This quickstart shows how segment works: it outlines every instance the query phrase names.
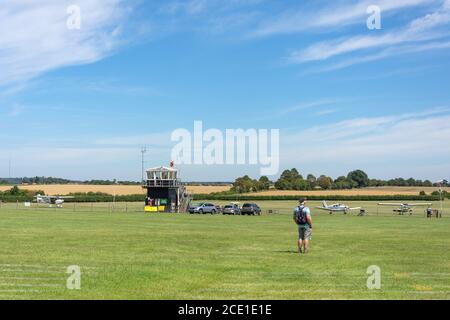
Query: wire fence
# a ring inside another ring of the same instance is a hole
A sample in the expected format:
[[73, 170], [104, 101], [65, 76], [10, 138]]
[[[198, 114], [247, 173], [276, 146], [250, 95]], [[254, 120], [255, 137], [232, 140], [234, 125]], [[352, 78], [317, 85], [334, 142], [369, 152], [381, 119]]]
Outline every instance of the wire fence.
[[[4, 212], [14, 210], [35, 212], [39, 211], [44, 212], [61, 212], [100, 213], [144, 213], [144, 202], [138, 202], [69, 202], [65, 203], [61, 206], [31, 202], [11, 202], [5, 203], [0, 201], [0, 212]], [[359, 210], [351, 210], [346, 213], [342, 212], [334, 212], [333, 215], [357, 216], [404, 217], [427, 217], [427, 207], [415, 207], [412, 212], [397, 212], [395, 207], [390, 207], [378, 206], [376, 202], [366, 202], [364, 205], [364, 213]], [[261, 213], [265, 216], [269, 215], [292, 214], [296, 202], [274, 201], [261, 201], [259, 204], [262, 210]], [[433, 203], [433, 211], [430, 218], [444, 218], [449, 217], [448, 212], [450, 212], [449, 202], [445, 202], [445, 206], [441, 209], [438, 203]], [[310, 203], [311, 210], [315, 216], [323, 216], [330, 215], [330, 213], [316, 208], [316, 203]], [[216, 204], [222, 206], [228, 203], [221, 201]]]
[[30, 202], [17, 202], [13, 203], [4, 203], [0, 202], [0, 210], [13, 210], [36, 211], [43, 211], [82, 212], [103, 213], [107, 212], [112, 213], [123, 213], [144, 212], [144, 202], [110, 202], [80, 203], [82, 202], [65, 203], [59, 206], [54, 204], [46, 204]]

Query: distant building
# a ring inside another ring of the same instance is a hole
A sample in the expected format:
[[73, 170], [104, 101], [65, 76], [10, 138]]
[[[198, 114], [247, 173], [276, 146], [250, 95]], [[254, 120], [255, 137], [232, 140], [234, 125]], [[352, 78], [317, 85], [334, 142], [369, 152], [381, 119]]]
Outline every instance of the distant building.
[[172, 162], [170, 167], [164, 167], [164, 166], [152, 168], [146, 170], [146, 179], [144, 182], [143, 188], [147, 189], [147, 194], [145, 211], [150, 212], [162, 212], [175, 213], [186, 212], [190, 201], [191, 200], [187, 193], [185, 186], [178, 177], [178, 170], [174, 167]]

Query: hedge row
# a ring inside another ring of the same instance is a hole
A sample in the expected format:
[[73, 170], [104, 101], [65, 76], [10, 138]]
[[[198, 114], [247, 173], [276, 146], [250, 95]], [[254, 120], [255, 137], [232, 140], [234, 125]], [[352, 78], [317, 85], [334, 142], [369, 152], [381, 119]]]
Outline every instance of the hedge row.
[[[69, 203], [70, 202], [78, 202], [82, 203], [89, 202], [112, 202], [114, 197], [111, 195], [77, 195], [72, 199], [65, 199], [65, 202]], [[128, 195], [116, 196], [115, 199], [116, 202], [144, 202], [146, 196], [139, 194], [137, 195]], [[18, 201], [21, 202], [32, 201], [34, 197], [30, 196], [0, 196], [0, 201], [5, 202], [14, 202]]]
[[[316, 196], [306, 196], [307, 200], [316, 201], [328, 200], [331, 201], [440, 201], [439, 196], [434, 196], [428, 195], [424, 196], [416, 195], [375, 195], [357, 195], [353, 196], [335, 195], [330, 195]], [[278, 195], [274, 196], [250, 195], [223, 195], [197, 194], [193, 196], [194, 201], [205, 200], [212, 201], [216, 201], [220, 200], [225, 201], [281, 201], [294, 201], [303, 197], [300, 195]], [[113, 195], [77, 195], [72, 199], [66, 199], [66, 202], [113, 202]], [[114, 197], [116, 202], [144, 202], [145, 196], [141, 194], [137, 194], [135, 195], [122, 195]], [[0, 201], [5, 202], [18, 202], [32, 201], [34, 197], [28, 196], [10, 196], [0, 195]]]
[[[352, 196], [342, 195], [326, 195], [320, 196], [314, 195], [316, 196], [305, 196], [308, 200], [315, 201], [329, 200], [330, 201], [440, 201], [439, 196], [434, 196], [428, 195], [424, 196], [416, 195], [356, 195]], [[294, 201], [303, 197], [300, 195], [278, 195], [274, 196], [250, 195], [220, 195], [202, 194], [198, 194], [193, 197], [195, 201], [204, 200], [212, 201], [216, 200], [231, 201], [271, 201], [275, 200], [286, 201]]]

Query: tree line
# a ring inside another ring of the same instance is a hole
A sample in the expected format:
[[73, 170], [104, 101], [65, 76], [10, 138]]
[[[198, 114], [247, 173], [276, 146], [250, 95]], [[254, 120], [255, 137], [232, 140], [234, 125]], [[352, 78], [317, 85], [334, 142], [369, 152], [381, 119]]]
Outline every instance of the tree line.
[[[388, 180], [370, 179], [364, 171], [360, 170], [355, 170], [350, 172], [345, 176], [340, 176], [335, 179], [325, 175], [321, 175], [317, 178], [314, 174], [309, 174], [305, 177], [295, 168], [284, 171], [276, 182], [270, 181], [268, 177], [263, 176], [257, 180], [251, 178], [247, 175], [237, 178], [233, 184], [231, 192], [240, 193], [247, 193], [268, 190], [273, 187], [278, 190], [311, 190], [320, 189], [324, 190], [349, 189], [370, 187], [397, 186], [432, 187], [437, 185], [428, 180], [419, 180], [412, 178], [407, 179], [401, 178], [397, 178]], [[443, 186], [449, 186], [449, 182], [444, 180]]]

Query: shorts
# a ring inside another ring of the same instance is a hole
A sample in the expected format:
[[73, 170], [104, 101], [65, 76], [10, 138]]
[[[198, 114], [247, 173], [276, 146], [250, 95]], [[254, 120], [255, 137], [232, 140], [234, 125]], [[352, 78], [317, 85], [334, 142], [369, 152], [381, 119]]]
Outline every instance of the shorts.
[[312, 229], [310, 228], [299, 227], [299, 240], [311, 240], [312, 238]]

